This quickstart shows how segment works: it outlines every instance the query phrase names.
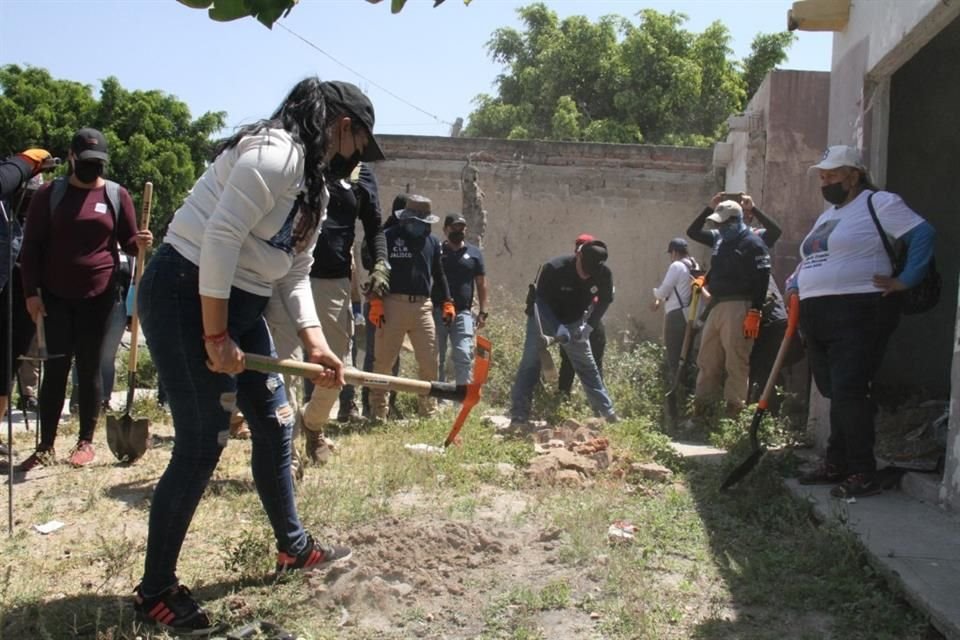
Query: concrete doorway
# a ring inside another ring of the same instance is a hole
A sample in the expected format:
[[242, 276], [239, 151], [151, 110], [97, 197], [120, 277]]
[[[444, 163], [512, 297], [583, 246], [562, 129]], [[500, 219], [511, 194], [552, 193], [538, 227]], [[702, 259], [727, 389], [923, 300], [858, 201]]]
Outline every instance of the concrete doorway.
[[960, 19], [955, 19], [889, 77], [889, 99], [886, 156], [886, 189], [901, 195], [911, 207], [926, 218], [937, 230], [936, 259], [944, 284], [941, 301], [933, 311], [917, 316], [904, 316], [889, 345], [877, 383], [881, 391], [881, 402], [907, 401], [911, 406], [926, 400], [949, 401], [954, 334], [957, 310], [957, 275], [960, 270], [960, 193], [960, 120], [955, 116], [960, 100]]

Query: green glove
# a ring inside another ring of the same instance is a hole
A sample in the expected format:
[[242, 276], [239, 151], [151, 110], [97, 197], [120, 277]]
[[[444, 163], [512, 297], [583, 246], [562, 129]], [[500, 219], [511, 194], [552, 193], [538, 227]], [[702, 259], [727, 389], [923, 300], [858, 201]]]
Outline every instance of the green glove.
[[369, 279], [363, 288], [366, 294], [382, 298], [390, 292], [390, 266], [385, 260], [378, 260], [374, 265], [370, 273]]

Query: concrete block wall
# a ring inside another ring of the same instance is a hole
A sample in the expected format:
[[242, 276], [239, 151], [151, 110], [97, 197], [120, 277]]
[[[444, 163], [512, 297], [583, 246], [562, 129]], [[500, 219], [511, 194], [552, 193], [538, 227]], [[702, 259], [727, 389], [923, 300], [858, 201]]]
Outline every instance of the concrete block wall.
[[[540, 264], [552, 257], [573, 253], [574, 238], [583, 232], [592, 234], [608, 243], [617, 297], [607, 316], [611, 330], [633, 329], [645, 337], [659, 337], [663, 314], [648, 311], [652, 288], [660, 282], [668, 264], [665, 248], [672, 237], [684, 234], [685, 229], [719, 187], [711, 167], [711, 150], [652, 146], [383, 135], [378, 137], [389, 159], [373, 166], [380, 183], [381, 203], [386, 211], [395, 195], [408, 190], [431, 198], [438, 216], [462, 210], [460, 176], [468, 157], [479, 168], [487, 219], [484, 252], [492, 291], [502, 286], [517, 300], [522, 299]], [[694, 252], [699, 259], [708, 257], [706, 248]], [[494, 297], [490, 305], [495, 311], [499, 303]]]

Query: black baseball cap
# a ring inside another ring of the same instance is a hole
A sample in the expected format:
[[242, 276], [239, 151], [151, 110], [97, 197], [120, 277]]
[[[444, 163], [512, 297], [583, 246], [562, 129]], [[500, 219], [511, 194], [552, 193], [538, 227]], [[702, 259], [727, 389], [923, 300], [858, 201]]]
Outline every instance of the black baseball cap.
[[667, 252], [678, 251], [688, 251], [688, 244], [687, 240], [681, 237], [675, 237], [669, 242]]
[[581, 263], [585, 272], [592, 277], [599, 275], [602, 271], [608, 256], [607, 246], [604, 242], [597, 240], [584, 243], [578, 250], [581, 256]]
[[462, 224], [466, 226], [467, 222], [463, 215], [457, 213], [446, 215], [444, 222], [444, 227], [448, 227], [453, 225]]
[[374, 109], [372, 104], [365, 94], [355, 85], [342, 81], [328, 81], [321, 83], [321, 90], [326, 100], [343, 108], [351, 118], [360, 122], [367, 130], [369, 138], [368, 142], [360, 157], [360, 161], [371, 162], [384, 160], [385, 156], [373, 134], [375, 119]]
[[109, 157], [107, 143], [103, 134], [98, 130], [91, 128], [84, 128], [77, 131], [74, 136], [71, 143], [71, 150], [80, 161], [93, 160], [108, 161]]

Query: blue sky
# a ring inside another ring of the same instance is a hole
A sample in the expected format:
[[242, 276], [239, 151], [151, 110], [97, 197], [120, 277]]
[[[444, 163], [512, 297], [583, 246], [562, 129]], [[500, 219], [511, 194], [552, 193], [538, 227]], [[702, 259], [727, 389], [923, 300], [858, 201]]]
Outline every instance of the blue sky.
[[[309, 74], [354, 82], [368, 92], [377, 110], [377, 132], [446, 135], [455, 117], [468, 117], [475, 95], [493, 91], [493, 83], [501, 68], [490, 60], [484, 45], [497, 27], [518, 24], [516, 8], [530, 3], [511, 0], [475, 0], [467, 7], [459, 0], [450, 0], [434, 10], [431, 0], [410, 0], [401, 14], [392, 15], [388, 1], [374, 5], [361, 0], [303, 0], [282, 23], [354, 71], [349, 71], [279, 26], [270, 31], [252, 19], [219, 24], [208, 19], [205, 11], [190, 9], [172, 0], [0, 0], [0, 62], [45, 67], [54, 77], [84, 82], [98, 89], [100, 79], [113, 75], [128, 89], [162, 89], [186, 102], [195, 116], [207, 110], [227, 110], [228, 127], [269, 115], [294, 83]], [[584, 14], [592, 18], [611, 13], [631, 17], [643, 7], [688, 14], [687, 28], [697, 32], [718, 18], [731, 30], [736, 57], [743, 58], [755, 33], [784, 30], [791, 0], [707, 0], [633, 1], [553, 0], [546, 3], [561, 16]], [[800, 33], [784, 68], [829, 70], [832, 33]]]

